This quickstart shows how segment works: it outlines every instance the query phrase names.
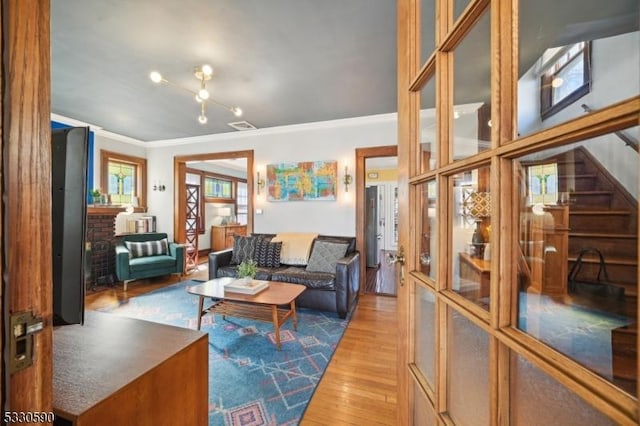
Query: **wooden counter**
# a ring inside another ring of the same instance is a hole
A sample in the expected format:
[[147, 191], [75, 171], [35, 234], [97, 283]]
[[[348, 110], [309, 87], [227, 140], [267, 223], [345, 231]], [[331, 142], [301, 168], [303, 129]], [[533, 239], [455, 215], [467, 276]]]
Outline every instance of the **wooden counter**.
[[87, 311], [85, 315], [85, 324], [59, 327], [53, 330], [53, 406], [56, 416], [69, 420], [67, 424], [92, 426], [125, 424], [146, 425], [170, 424], [199, 425], [208, 423], [208, 338], [206, 333], [109, 314]]

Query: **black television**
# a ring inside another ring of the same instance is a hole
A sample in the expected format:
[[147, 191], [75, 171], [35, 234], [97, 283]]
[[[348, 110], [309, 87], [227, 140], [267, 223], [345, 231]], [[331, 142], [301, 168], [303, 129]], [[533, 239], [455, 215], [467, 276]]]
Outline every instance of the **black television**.
[[87, 196], [87, 185], [86, 181], [88, 162], [88, 147], [89, 129], [85, 127], [72, 127], [52, 130], [51, 164], [52, 180], [52, 259], [53, 285], [53, 325], [83, 324], [84, 320], [85, 272], [85, 248]]

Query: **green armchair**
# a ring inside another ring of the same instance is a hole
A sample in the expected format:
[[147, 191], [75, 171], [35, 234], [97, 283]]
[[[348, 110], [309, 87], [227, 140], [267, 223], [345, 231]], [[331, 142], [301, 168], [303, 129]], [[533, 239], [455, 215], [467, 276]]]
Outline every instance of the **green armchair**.
[[184, 274], [185, 256], [185, 247], [181, 245], [168, 241], [166, 233], [146, 233], [125, 235], [115, 248], [116, 260], [116, 274], [119, 281], [123, 281], [126, 292], [128, 283], [134, 280], [176, 273]]

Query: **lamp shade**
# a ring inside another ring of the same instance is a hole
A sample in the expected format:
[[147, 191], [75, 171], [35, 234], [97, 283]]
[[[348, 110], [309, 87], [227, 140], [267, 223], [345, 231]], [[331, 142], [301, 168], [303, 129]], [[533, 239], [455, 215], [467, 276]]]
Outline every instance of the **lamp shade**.
[[222, 207], [224, 208], [218, 208], [217, 212], [218, 216], [226, 217], [231, 216], [231, 208], [227, 207]]

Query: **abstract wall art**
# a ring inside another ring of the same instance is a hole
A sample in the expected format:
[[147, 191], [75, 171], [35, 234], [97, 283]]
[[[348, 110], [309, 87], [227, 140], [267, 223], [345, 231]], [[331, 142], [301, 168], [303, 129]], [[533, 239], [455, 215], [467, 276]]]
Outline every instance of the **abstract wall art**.
[[267, 200], [273, 202], [296, 201], [335, 201], [337, 188], [337, 161], [312, 161], [308, 162], [267, 164]]

